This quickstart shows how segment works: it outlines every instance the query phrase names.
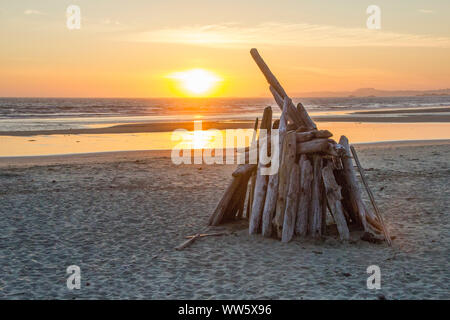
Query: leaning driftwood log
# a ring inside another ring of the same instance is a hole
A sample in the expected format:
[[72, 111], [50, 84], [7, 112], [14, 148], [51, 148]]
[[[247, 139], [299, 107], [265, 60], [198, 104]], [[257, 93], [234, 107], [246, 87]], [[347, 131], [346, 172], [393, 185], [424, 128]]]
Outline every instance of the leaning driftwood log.
[[238, 167], [232, 174], [233, 177], [236, 177], [241, 176], [246, 174], [251, 173], [255, 170], [256, 170], [257, 164], [242, 164], [238, 166]]
[[301, 154], [320, 153], [328, 154], [334, 156], [338, 156], [338, 154], [335, 149], [332, 143], [327, 139], [316, 139], [309, 141], [305, 142], [297, 143], [297, 153]]
[[[268, 175], [262, 175], [261, 172], [262, 163], [259, 161], [256, 177], [254, 196], [251, 212], [251, 216], [249, 221], [249, 234], [257, 234], [260, 228], [262, 212], [264, 205], [267, 187], [268, 179]], [[272, 122], [272, 109], [269, 107], [265, 108], [261, 124], [261, 129], [270, 130]], [[270, 140], [266, 139], [261, 145], [260, 143], [260, 148], [268, 144]], [[264, 147], [259, 151], [264, 150]]]
[[277, 234], [278, 238], [282, 238], [282, 231], [284, 220], [284, 216], [286, 205], [287, 196], [289, 184], [289, 180], [290, 174], [292, 167], [295, 163], [296, 155], [296, 137], [295, 132], [290, 132], [285, 135], [283, 142], [283, 146], [282, 148], [283, 152], [279, 169], [279, 177], [278, 194], [276, 206], [275, 216], [273, 220], [273, 224]]
[[[248, 198], [246, 210], [246, 217], [248, 221], [250, 218], [251, 213], [251, 209], [253, 202], [254, 191], [254, 187], [256, 180], [256, 167], [255, 165], [255, 170], [253, 170], [251, 176], [249, 180], [250, 182], [248, 188]], [[258, 118], [256, 118], [254, 126], [254, 129], [252, 138], [251, 147], [254, 148], [257, 146], [257, 141], [256, 139], [258, 127]]]
[[200, 237], [200, 235], [198, 232], [197, 234], [185, 241], [181, 244], [179, 246], [175, 247], [175, 250], [182, 250], [193, 243], [196, 239]]
[[299, 200], [297, 216], [296, 227], [296, 234], [302, 237], [306, 237], [308, 230], [308, 217], [310, 208], [311, 196], [311, 184], [313, 179], [311, 162], [310, 162], [305, 154], [302, 154], [299, 161], [300, 173], [300, 183]]
[[[291, 120], [296, 127], [297, 127], [305, 125], [300, 116], [300, 113], [298, 113], [293, 104], [290, 100], [287, 106], [287, 113], [289, 120]], [[271, 85], [269, 88], [277, 104], [282, 111], [284, 108], [284, 99], [288, 96], [283, 96], [278, 93]]]
[[344, 176], [346, 180], [346, 185], [348, 188], [347, 192], [352, 206], [352, 210], [358, 215], [363, 227], [366, 232], [371, 233], [375, 237], [379, 238], [379, 233], [381, 233], [380, 226], [376, 223], [374, 218], [369, 217], [370, 213], [366, 208], [362, 199], [361, 194], [356, 178], [356, 176], [351, 158], [349, 145], [348, 140], [345, 136], [341, 136], [339, 144], [343, 146], [345, 150], [345, 154], [341, 158], [343, 166], [343, 170]]
[[311, 190], [311, 208], [309, 218], [309, 233], [311, 237], [316, 238], [321, 237], [322, 233], [322, 171], [322, 162], [323, 160], [321, 156], [317, 154], [315, 154], [312, 161], [313, 167], [313, 178]]
[[298, 164], [294, 163], [290, 172], [289, 185], [286, 202], [286, 206], [284, 215], [284, 219], [282, 233], [282, 242], [289, 242], [292, 238], [294, 234], [295, 225], [295, 221], [297, 213], [298, 206], [299, 180], [299, 168]]
[[359, 161], [355, 148], [352, 146], [350, 146], [351, 151], [353, 155], [356, 165], [357, 163], [358, 171], [359, 169], [361, 179], [365, 187], [373, 207], [376, 214], [381, 224], [385, 238], [388, 244], [391, 245], [392, 243], [388, 230], [384, 222], [384, 220], [381, 212], [376, 204], [372, 191], [371, 191], [366, 179], [364, 170]]
[[303, 122], [308, 129], [315, 129], [317, 128], [315, 123], [313, 122], [303, 105], [304, 104], [298, 103], [297, 108], [298, 111]]
[[242, 181], [242, 177], [234, 177], [232, 181], [227, 188], [223, 196], [217, 205], [213, 213], [210, 217], [208, 225], [216, 226], [220, 224], [221, 223], [224, 216], [227, 208], [235, 192], [239, 187]]
[[[278, 196], [279, 176], [278, 172], [274, 174], [269, 176], [268, 186], [266, 196], [263, 212], [262, 225], [262, 234], [266, 237], [270, 237], [272, 233], [272, 223], [273, 217], [275, 213], [277, 200]], [[279, 126], [279, 140], [278, 157], [274, 156], [279, 163], [282, 152], [282, 146], [284, 138], [286, 133], [287, 127], [287, 106], [289, 102], [286, 99], [280, 119]]]
[[246, 216], [247, 220], [249, 220], [251, 216], [251, 210], [253, 203], [254, 193], [256, 181], [256, 169], [252, 174], [250, 180], [249, 188], [248, 193], [249, 194], [246, 212]]
[[346, 220], [344, 215], [342, 206], [341, 201], [342, 198], [341, 193], [341, 187], [337, 183], [334, 176], [333, 171], [333, 166], [330, 161], [322, 170], [322, 175], [326, 194], [328, 205], [337, 227], [341, 240], [349, 240], [349, 231]]

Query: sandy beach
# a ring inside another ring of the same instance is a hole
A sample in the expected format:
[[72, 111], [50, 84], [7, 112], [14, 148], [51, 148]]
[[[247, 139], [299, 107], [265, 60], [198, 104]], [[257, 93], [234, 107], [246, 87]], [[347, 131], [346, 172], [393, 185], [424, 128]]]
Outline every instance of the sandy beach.
[[[288, 244], [259, 236], [249, 236], [244, 221], [224, 227], [209, 229], [230, 231], [230, 235], [202, 238], [183, 251], [173, 250], [187, 236], [205, 229], [208, 218], [227, 185], [235, 165], [172, 165], [168, 151], [145, 151], [45, 157], [0, 158], [0, 299], [41, 299], [52, 298], [75, 299], [120, 298], [181, 299], [450, 299], [449, 242], [449, 219], [450, 139], [440, 141], [362, 144], [356, 146], [375, 196], [395, 239], [392, 248], [382, 244], [373, 244], [354, 238], [349, 242], [341, 242], [332, 236], [318, 241], [296, 239]], [[80, 265], [82, 279], [81, 290], [69, 291], [66, 286], [66, 268], [71, 265]], [[381, 268], [381, 290], [368, 290], [366, 267], [376, 264]]]

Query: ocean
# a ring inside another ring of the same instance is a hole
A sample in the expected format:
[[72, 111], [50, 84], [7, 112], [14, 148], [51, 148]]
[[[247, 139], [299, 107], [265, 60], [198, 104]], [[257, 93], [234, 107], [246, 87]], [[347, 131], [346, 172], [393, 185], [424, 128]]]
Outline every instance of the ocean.
[[[113, 124], [147, 122], [189, 121], [194, 119], [225, 120], [252, 120], [257, 116], [261, 116], [263, 108], [269, 105], [274, 106], [274, 100], [270, 98], [150, 98], [146, 99], [112, 98], [0, 98], [0, 131], [18, 131], [64, 129], [72, 129], [107, 126]], [[411, 97], [371, 97], [323, 98], [293, 98], [294, 103], [301, 102], [311, 114], [325, 112], [330, 113], [357, 110], [367, 110], [413, 108], [421, 108], [445, 106], [450, 106], [450, 96], [415, 96]], [[275, 116], [279, 111], [278, 107], [274, 107]]]

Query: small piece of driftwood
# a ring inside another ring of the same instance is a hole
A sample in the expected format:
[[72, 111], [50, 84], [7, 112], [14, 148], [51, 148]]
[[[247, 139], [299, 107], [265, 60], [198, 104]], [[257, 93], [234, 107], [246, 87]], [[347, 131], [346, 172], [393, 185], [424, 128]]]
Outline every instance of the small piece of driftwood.
[[248, 184], [249, 192], [248, 201], [246, 210], [246, 214], [247, 220], [250, 220], [251, 214], [251, 210], [253, 203], [254, 194], [256, 181], [256, 171], [253, 171], [252, 175], [251, 176], [249, 186]]
[[316, 125], [315, 124], [310, 117], [308, 113], [301, 102], [297, 104], [297, 109], [300, 114], [302, 120], [305, 124], [307, 128], [312, 129], [317, 129]]
[[[251, 213], [251, 208], [253, 203], [254, 187], [256, 180], [256, 170], [257, 169], [253, 170], [248, 185], [248, 193], [246, 211], [246, 216], [247, 220], [249, 220]], [[256, 134], [258, 129], [258, 116], [255, 121], [254, 128], [254, 130], [251, 143], [251, 147], [255, 147], [257, 142], [256, 138]]]
[[222, 196], [209, 220], [208, 224], [212, 226], [216, 226], [221, 223], [226, 211], [235, 192], [240, 186], [242, 182], [242, 176], [234, 177], [229, 185], [225, 191], [224, 195]]
[[193, 243], [196, 239], [200, 237], [200, 233], [198, 233], [189, 239], [185, 241], [181, 244], [179, 246], [175, 247], [175, 250], [182, 250]]
[[311, 132], [313, 133], [315, 138], [329, 138], [333, 136], [333, 135], [330, 131], [326, 130], [316, 130]]
[[359, 161], [355, 148], [351, 144], [350, 148], [357, 166], [360, 173], [361, 179], [364, 185], [376, 214], [381, 223], [386, 240], [389, 246], [392, 245], [391, 237], [390, 236], [383, 217], [381, 212], [376, 204], [373, 194], [368, 184], [367, 180], [365, 176], [365, 172], [362, 166]]
[[327, 139], [315, 139], [313, 140], [307, 141], [305, 142], [297, 143], [297, 153], [302, 154], [319, 153], [323, 153], [328, 154], [333, 156], [337, 156], [338, 155], [333, 147], [332, 143]]
[[242, 164], [237, 167], [237, 168], [232, 174], [233, 177], [236, 177], [247, 174], [256, 170], [257, 164]]
[[214, 233], [198, 233], [194, 235], [189, 235], [185, 237], [189, 239], [180, 244], [179, 246], [175, 247], [176, 248], [174, 249], [179, 251], [184, 249], [189, 246], [199, 238], [214, 236], [219, 236], [232, 234], [229, 232], [216, 232]]
[[201, 237], [218, 236], [226, 235], [231, 234], [228, 232], [218, 232], [214, 233], [202, 233], [193, 235], [189, 235], [185, 237], [189, 239], [191, 238], [196, 237]]

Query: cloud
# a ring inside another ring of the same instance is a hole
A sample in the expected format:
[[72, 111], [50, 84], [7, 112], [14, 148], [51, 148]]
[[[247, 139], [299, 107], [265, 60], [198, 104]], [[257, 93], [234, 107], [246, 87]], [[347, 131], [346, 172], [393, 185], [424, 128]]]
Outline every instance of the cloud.
[[32, 9], [28, 9], [24, 11], [24, 14], [27, 15], [42, 15], [45, 14], [40, 11]]
[[418, 11], [422, 13], [428, 14], [433, 13], [435, 12], [433, 10], [425, 9], [419, 9]]
[[228, 23], [207, 25], [185, 26], [159, 29], [128, 35], [127, 40], [142, 42], [170, 43], [220, 47], [247, 47], [259, 44], [279, 46], [280, 45], [303, 47], [329, 47], [374, 46], [408, 47], [450, 47], [450, 38], [425, 35], [398, 33], [380, 30], [370, 30], [366, 28], [350, 28], [302, 23], [285, 23], [270, 22], [252, 26], [246, 26], [235, 23]]

